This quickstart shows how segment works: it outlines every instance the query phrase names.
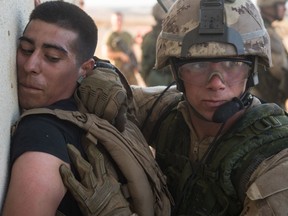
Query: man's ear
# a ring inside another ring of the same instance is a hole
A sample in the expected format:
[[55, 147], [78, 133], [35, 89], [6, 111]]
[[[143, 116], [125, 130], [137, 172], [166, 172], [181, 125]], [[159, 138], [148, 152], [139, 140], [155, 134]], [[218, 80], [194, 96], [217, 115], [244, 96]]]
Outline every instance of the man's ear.
[[81, 65], [81, 70], [82, 68], [81, 72], [81, 76], [85, 76], [84, 77], [90, 73], [88, 72], [91, 72], [93, 70], [95, 62], [93, 58], [90, 58], [90, 59], [86, 61]]

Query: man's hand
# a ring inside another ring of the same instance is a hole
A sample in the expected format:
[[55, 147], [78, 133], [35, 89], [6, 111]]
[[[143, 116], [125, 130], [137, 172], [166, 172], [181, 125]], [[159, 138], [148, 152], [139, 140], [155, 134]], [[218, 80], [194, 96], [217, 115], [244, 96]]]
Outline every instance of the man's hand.
[[119, 75], [114, 71], [110, 68], [100, 67], [96, 67], [91, 74], [87, 77], [81, 82], [75, 95], [75, 97], [79, 104], [81, 105], [79, 109], [82, 111], [96, 114], [97, 116], [105, 119], [115, 126], [120, 132], [124, 131], [127, 118], [126, 116], [127, 108], [127, 93], [124, 87], [121, 82]]
[[65, 186], [66, 186], [78, 203], [78, 204], [84, 216], [102, 216], [100, 215], [110, 216], [114, 215], [121, 216], [127, 216], [132, 214], [129, 208], [129, 204], [121, 193], [119, 181], [118, 183], [115, 178], [107, 173], [102, 153], [97, 148], [92, 142], [87, 145], [86, 151], [90, 164], [83, 159], [79, 151], [72, 145], [68, 143], [68, 151], [72, 162], [78, 171], [82, 182], [77, 181], [69, 168], [63, 164], [60, 167], [60, 173]]

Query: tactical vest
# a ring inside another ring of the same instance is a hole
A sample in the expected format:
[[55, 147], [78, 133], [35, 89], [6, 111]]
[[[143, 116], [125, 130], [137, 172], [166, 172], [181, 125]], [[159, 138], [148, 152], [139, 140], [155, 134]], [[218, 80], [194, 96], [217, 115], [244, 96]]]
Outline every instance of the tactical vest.
[[[47, 114], [52, 115], [62, 120], [70, 122], [83, 129], [86, 133], [83, 142], [91, 142], [97, 145], [102, 145], [107, 151], [128, 183], [122, 185], [122, 192], [136, 214], [140, 216], [166, 216], [170, 215], [171, 210], [170, 206], [173, 200], [168, 190], [165, 177], [161, 171], [153, 156], [149, 147], [137, 126], [130, 121], [127, 121], [127, 125], [124, 132], [120, 132], [106, 120], [98, 117], [94, 114], [88, 113], [82, 113], [78, 111], [69, 111], [56, 109], [52, 110], [47, 108], [36, 108], [34, 109], [26, 110], [11, 130], [16, 130], [18, 124], [22, 118], [28, 115]], [[57, 215], [61, 215], [59, 211]]]
[[176, 202], [176, 206], [173, 215], [239, 215], [242, 209], [248, 182], [251, 175], [262, 161], [271, 156], [288, 147], [288, 119], [286, 113], [275, 104], [261, 104], [249, 109], [237, 123], [215, 143], [213, 148], [204, 164], [191, 163], [189, 159], [190, 137], [189, 129], [185, 122], [181, 113], [175, 109], [171, 111], [157, 128], [158, 133], [153, 143], [156, 149], [156, 159], [167, 178], [168, 187]]

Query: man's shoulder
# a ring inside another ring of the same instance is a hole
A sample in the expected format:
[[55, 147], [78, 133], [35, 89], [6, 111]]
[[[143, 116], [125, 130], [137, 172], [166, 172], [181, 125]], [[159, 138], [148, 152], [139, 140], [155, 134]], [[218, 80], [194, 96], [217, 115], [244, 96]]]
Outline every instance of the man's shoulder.
[[132, 34], [127, 31], [123, 31], [122, 33], [121, 31], [121, 35], [123, 35], [127, 37], [131, 37], [132, 39]]
[[[288, 124], [288, 118], [286, 112], [278, 105], [274, 103], [262, 103], [256, 98], [255, 97], [256, 102], [255, 104], [251, 103], [253, 104], [246, 110], [244, 114], [233, 127], [238, 129], [236, 130], [241, 130], [248, 127], [252, 127], [258, 130], [264, 129], [262, 130], [274, 129], [278, 122], [280, 124], [279, 126], [286, 125]], [[288, 134], [288, 129], [287, 132]]]
[[110, 38], [113, 37], [119, 36], [119, 33], [115, 31], [109, 31], [106, 35], [106, 37]]
[[[44, 112], [41, 112], [41, 108], [39, 109], [35, 108], [37, 109], [31, 109], [23, 111], [21, 115], [17, 121], [13, 126], [12, 128], [12, 132], [13, 132], [17, 129], [19, 124], [21, 123], [21, 125], [25, 125], [22, 130], [28, 130], [32, 129], [36, 131], [37, 130], [42, 130], [45, 128], [46, 130], [56, 128], [62, 128], [61, 130], [66, 128], [70, 128], [71, 124], [68, 123], [57, 118], [57, 116], [51, 115], [47, 112], [43, 111]], [[77, 105], [74, 99], [70, 98], [71, 99], [62, 100], [57, 102], [43, 109], [44, 110], [47, 108], [47, 110], [51, 110], [58, 109], [69, 111], [76, 111], [78, 110]]]
[[[288, 214], [287, 204], [288, 202], [288, 184], [286, 171], [288, 168], [288, 149], [284, 149], [272, 157], [268, 158], [261, 163], [258, 167], [253, 173], [250, 179], [248, 189], [246, 193], [247, 195], [245, 206], [243, 211], [246, 211], [247, 215], [254, 215], [260, 212], [265, 211], [267, 214], [286, 215]], [[263, 203], [260, 205], [255, 205], [256, 209], [250, 208], [249, 207], [256, 203]]]
[[120, 36], [119, 35], [117, 32], [113, 31], [108, 31], [110, 32], [106, 33], [105, 38], [104, 36], [106, 43], [106, 45], [110, 45], [115, 38]]
[[142, 130], [146, 137], [151, 131], [154, 126], [160, 117], [170, 109], [176, 106], [182, 100], [183, 94], [176, 89], [176, 86], [172, 86], [168, 90], [166, 86], [157, 86], [153, 87], [132, 87], [133, 95], [133, 102], [131, 105], [130, 109], [132, 113], [136, 118]]
[[147, 33], [143, 36], [143, 40], [142, 44], [146, 44], [144, 45], [148, 44], [153, 43], [151, 42], [155, 43], [155, 38], [152, 31], [151, 31]]
[[74, 111], [78, 110], [76, 102], [74, 98], [72, 97], [70, 98], [58, 101], [55, 103], [48, 106], [47, 107], [47, 108], [52, 109], [60, 109], [70, 111]]

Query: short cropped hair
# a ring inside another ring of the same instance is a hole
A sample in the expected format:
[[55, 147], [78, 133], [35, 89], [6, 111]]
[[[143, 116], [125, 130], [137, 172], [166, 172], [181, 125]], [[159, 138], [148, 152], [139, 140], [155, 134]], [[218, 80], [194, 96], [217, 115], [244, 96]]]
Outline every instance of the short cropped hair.
[[96, 25], [92, 18], [85, 12], [80, 8], [72, 4], [67, 2], [57, 1], [50, 1], [42, 3], [33, 10], [30, 16], [29, 21], [30, 22], [37, 19], [52, 24], [54, 24], [65, 29], [70, 30], [78, 34], [78, 38], [75, 45], [75, 49], [78, 62], [81, 64], [90, 58], [93, 58], [97, 44], [98, 36], [98, 30]]

